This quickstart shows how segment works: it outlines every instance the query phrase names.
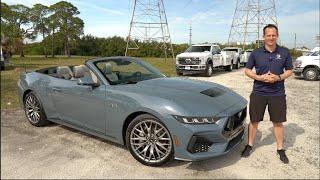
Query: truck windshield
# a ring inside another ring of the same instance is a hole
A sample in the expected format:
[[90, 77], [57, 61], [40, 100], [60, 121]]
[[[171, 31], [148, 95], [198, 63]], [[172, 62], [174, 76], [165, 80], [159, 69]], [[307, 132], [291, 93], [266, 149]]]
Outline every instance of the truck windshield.
[[233, 51], [237, 52], [239, 50], [235, 49], [223, 49], [223, 51]]
[[209, 51], [210, 53], [211, 46], [191, 46], [185, 51], [188, 52], [202, 52]]

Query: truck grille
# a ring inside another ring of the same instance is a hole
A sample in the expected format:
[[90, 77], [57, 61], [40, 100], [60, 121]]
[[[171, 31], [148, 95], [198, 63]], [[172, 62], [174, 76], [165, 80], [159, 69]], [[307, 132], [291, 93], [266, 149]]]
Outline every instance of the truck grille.
[[198, 60], [193, 58], [182, 58], [178, 60], [179, 64], [184, 65], [199, 65], [201, 61], [202, 60]]

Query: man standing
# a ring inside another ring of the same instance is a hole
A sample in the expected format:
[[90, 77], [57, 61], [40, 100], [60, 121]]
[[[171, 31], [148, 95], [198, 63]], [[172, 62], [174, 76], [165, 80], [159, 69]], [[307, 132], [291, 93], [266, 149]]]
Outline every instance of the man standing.
[[[247, 157], [251, 154], [254, 140], [259, 122], [263, 120], [264, 113], [267, 105], [270, 119], [273, 123], [274, 131], [277, 147], [277, 154], [282, 162], [287, 164], [289, 161], [285, 153], [283, 146], [283, 125], [282, 123], [286, 121], [286, 97], [285, 93], [284, 80], [292, 75], [292, 71], [293, 67], [292, 63], [292, 59], [287, 48], [280, 47], [277, 43], [278, 33], [278, 27], [272, 24], [269, 24], [263, 28], [264, 46], [253, 51], [250, 56], [245, 69], [245, 74], [254, 80], [253, 91], [250, 97], [249, 113], [250, 115], [250, 123], [248, 129], [248, 143], [242, 153], [242, 157]], [[251, 70], [255, 66], [255, 72]]]

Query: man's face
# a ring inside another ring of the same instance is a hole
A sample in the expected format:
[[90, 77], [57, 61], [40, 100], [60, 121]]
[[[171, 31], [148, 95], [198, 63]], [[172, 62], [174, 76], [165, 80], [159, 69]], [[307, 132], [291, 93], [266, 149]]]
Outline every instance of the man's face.
[[266, 45], [271, 46], [275, 45], [277, 41], [278, 36], [277, 34], [277, 30], [274, 28], [267, 28], [265, 29], [264, 40]]

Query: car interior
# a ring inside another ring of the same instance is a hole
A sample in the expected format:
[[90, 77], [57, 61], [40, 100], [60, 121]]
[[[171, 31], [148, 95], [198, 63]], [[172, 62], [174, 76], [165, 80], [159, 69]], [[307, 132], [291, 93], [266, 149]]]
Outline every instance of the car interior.
[[76, 66], [65, 66], [51, 67], [42, 69], [35, 71], [37, 72], [51, 76], [57, 78], [65, 79], [66, 80], [70, 80], [74, 81], [78, 79], [86, 76], [91, 77], [94, 82], [97, 83], [98, 83], [98, 79], [97, 77], [87, 66], [83, 65], [80, 65]]

